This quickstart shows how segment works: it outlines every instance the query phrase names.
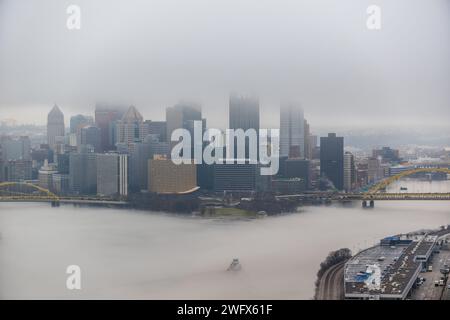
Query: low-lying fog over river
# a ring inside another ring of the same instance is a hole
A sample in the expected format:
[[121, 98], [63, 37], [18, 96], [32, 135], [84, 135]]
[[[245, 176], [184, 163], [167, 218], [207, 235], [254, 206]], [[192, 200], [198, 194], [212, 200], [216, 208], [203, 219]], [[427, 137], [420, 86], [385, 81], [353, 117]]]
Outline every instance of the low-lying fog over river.
[[[96, 298], [193, 299], [239, 299], [244, 298], [265, 299], [311, 299], [314, 293], [314, 284], [319, 265], [330, 251], [345, 247], [355, 250], [369, 246], [385, 236], [425, 228], [434, 228], [450, 223], [450, 203], [437, 201], [377, 202], [375, 209], [362, 209], [360, 202], [351, 207], [337, 205], [328, 207], [303, 207], [299, 213], [248, 220], [224, 220], [137, 211], [96, 208], [79, 208], [67, 205], [56, 208], [43, 204], [0, 203], [0, 298], [43, 298]], [[449, 181], [433, 182], [401, 181], [390, 189], [408, 186], [410, 192], [428, 190], [450, 190]], [[78, 264], [81, 268], [81, 290], [66, 290], [66, 267]], [[239, 258], [243, 268], [238, 272], [225, 271], [233, 258]]]

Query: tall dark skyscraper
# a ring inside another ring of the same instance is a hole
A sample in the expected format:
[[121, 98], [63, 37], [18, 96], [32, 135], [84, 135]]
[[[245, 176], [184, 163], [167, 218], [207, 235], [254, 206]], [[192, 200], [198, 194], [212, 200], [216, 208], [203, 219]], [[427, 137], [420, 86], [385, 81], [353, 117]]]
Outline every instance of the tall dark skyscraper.
[[344, 137], [337, 137], [335, 133], [331, 133], [326, 137], [321, 137], [320, 144], [321, 176], [330, 180], [338, 190], [343, 190], [344, 186]]
[[87, 126], [83, 128], [82, 127], [80, 134], [80, 145], [91, 145], [94, 149], [95, 152], [100, 152], [101, 146], [101, 129], [95, 126]]
[[248, 97], [240, 96], [233, 94], [230, 96], [229, 107], [229, 129], [242, 129], [245, 131], [252, 128], [256, 130], [259, 134], [260, 117], [259, 104], [258, 98], [254, 97]]

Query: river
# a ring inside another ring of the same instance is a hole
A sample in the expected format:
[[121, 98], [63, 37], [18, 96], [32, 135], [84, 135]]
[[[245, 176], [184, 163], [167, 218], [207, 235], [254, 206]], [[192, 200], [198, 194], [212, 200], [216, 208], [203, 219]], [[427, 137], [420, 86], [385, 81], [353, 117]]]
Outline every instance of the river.
[[[0, 298], [17, 299], [83, 298], [104, 299], [110, 298], [143, 299], [311, 299], [314, 293], [314, 283], [319, 265], [330, 251], [345, 247], [355, 251], [370, 246], [384, 236], [426, 228], [434, 228], [450, 223], [450, 203], [437, 201], [376, 202], [376, 208], [363, 210], [358, 202], [352, 208], [339, 205], [316, 207], [302, 207], [301, 212], [250, 220], [223, 220], [104, 208], [80, 208], [67, 205], [52, 209], [48, 204], [0, 203]], [[395, 193], [402, 186], [407, 186], [410, 192], [450, 191], [450, 181], [425, 182], [408, 180], [398, 182], [387, 190]], [[77, 264], [81, 269], [81, 290], [67, 290], [66, 285], [66, 267]], [[234, 257], [241, 259], [243, 270], [234, 273], [225, 271]]]

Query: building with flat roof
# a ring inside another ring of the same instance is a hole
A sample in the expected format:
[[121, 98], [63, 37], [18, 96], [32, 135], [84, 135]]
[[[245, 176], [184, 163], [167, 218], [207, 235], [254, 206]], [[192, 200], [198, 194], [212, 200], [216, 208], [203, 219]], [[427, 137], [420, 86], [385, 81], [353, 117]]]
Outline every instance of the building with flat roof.
[[197, 189], [197, 178], [196, 165], [193, 163], [176, 165], [169, 159], [164, 159], [160, 158], [158, 159], [152, 159], [148, 161], [148, 183], [149, 191], [151, 192], [163, 194], [187, 193]]
[[10, 160], [3, 164], [3, 171], [2, 177], [5, 181], [14, 182], [21, 182], [32, 179], [32, 160]]
[[344, 155], [344, 190], [347, 192], [351, 191], [354, 189], [356, 181], [356, 173], [355, 158], [353, 154], [347, 151]]
[[340, 190], [344, 189], [344, 137], [337, 137], [335, 133], [331, 133], [326, 137], [321, 137], [320, 142], [320, 168], [321, 176], [331, 181], [336, 189]]
[[426, 235], [414, 236], [402, 235], [385, 238], [381, 240], [379, 244], [375, 246], [362, 251], [354, 256], [346, 263], [344, 271], [344, 287], [346, 299], [397, 300], [402, 300], [406, 299], [414, 285], [420, 272], [425, 268], [431, 256], [438, 237], [435, 235]]
[[92, 195], [97, 193], [97, 155], [89, 150], [82, 150], [82, 152], [76, 153], [71, 153], [69, 157], [69, 182], [70, 192], [74, 194], [83, 195]]
[[225, 163], [223, 164], [214, 164], [214, 171], [213, 175], [214, 179], [214, 191], [219, 192], [227, 191], [232, 192], [249, 192], [256, 191], [257, 187], [257, 175], [259, 175], [259, 166], [255, 164], [241, 164], [233, 163], [229, 164]]
[[124, 154], [110, 153], [105, 154], [97, 154], [97, 194], [101, 196], [128, 196], [128, 156]]
[[12, 160], [31, 160], [31, 142], [28, 136], [22, 136], [17, 138], [13, 138], [8, 136], [0, 137], [0, 141], [1, 157], [4, 162]]

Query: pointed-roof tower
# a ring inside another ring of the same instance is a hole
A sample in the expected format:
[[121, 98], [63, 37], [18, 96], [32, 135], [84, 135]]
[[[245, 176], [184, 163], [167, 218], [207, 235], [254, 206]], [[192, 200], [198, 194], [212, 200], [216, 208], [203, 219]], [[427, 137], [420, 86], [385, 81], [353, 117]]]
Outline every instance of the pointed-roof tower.
[[48, 114], [48, 123], [59, 123], [64, 122], [64, 115], [58, 106], [55, 104], [54, 106]]
[[130, 106], [126, 113], [124, 115], [122, 119], [122, 121], [129, 123], [132, 122], [143, 122], [143, 117], [140, 113], [134, 106]]

